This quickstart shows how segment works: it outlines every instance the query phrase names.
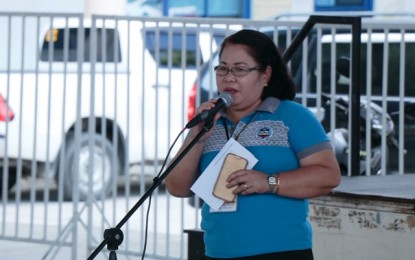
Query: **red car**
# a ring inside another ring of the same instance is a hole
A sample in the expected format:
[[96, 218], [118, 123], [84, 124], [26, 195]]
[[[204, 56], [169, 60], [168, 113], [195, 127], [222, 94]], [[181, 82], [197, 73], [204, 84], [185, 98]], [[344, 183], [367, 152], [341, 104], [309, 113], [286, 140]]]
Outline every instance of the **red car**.
[[[12, 109], [8, 106], [7, 101], [0, 93], [0, 125], [11, 121], [14, 119], [14, 113]], [[16, 175], [14, 174], [10, 174], [10, 170], [8, 175], [3, 176], [3, 167], [0, 167], [0, 197], [2, 196], [3, 186], [3, 180], [7, 180], [8, 185], [6, 189], [9, 189], [15, 184], [16, 180]], [[0, 132], [0, 138], [6, 138], [6, 133], [4, 132]], [[2, 128], [3, 131], [6, 128]]]
[[12, 121], [14, 117], [14, 113], [12, 109], [8, 106], [7, 102], [1, 94], [0, 95], [0, 122]]

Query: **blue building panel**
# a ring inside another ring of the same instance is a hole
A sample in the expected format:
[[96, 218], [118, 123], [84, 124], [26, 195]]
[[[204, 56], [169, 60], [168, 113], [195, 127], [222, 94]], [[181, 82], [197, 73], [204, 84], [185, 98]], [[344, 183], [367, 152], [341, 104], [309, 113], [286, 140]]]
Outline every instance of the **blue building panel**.
[[373, 9], [373, 0], [314, 0], [314, 7], [315, 11], [372, 11]]
[[[250, 18], [251, 14], [251, 0], [225, 0], [227, 1], [219, 0], [163, 0], [163, 16], [170, 16], [172, 10], [176, 10], [176, 16], [186, 16], [209, 17], [219, 17], [242, 18]], [[182, 11], [181, 13], [180, 8]]]

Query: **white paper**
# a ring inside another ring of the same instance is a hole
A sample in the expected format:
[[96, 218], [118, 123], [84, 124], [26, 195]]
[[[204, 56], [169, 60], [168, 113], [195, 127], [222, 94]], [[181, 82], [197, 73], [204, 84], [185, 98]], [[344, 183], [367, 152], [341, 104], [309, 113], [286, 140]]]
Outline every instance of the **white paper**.
[[212, 193], [222, 165], [225, 157], [229, 153], [233, 153], [241, 157], [245, 158], [248, 162], [247, 169], [252, 169], [258, 160], [244, 147], [232, 138], [231, 138], [208, 166], [205, 170], [192, 186], [190, 189], [214, 210], [217, 210], [223, 205], [225, 201], [216, 197]]

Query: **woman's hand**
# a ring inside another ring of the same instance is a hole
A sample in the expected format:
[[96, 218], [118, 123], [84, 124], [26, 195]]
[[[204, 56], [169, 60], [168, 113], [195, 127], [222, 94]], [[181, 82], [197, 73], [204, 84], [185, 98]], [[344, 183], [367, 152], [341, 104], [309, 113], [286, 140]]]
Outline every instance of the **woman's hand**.
[[[195, 116], [196, 116], [203, 112], [211, 109], [215, 107], [215, 103], [217, 102], [217, 99], [211, 99], [201, 104], [196, 110]], [[203, 128], [205, 126], [206, 120], [203, 120], [198, 124], [191, 129], [190, 134], [189, 134], [191, 138], [195, 138], [197, 135]], [[202, 142], [206, 140], [209, 136], [211, 131], [208, 132], [208, 133], [203, 136], [202, 137], [198, 142]], [[220, 117], [220, 113], [217, 113], [214, 118], [213, 125], [211, 129], [215, 126], [216, 122]]]
[[228, 181], [227, 188], [231, 188], [237, 186], [237, 188], [232, 192], [235, 194], [241, 194], [246, 195], [256, 193], [260, 194], [269, 192], [268, 179], [269, 175], [258, 171], [245, 169], [236, 171], [229, 176], [227, 180]]

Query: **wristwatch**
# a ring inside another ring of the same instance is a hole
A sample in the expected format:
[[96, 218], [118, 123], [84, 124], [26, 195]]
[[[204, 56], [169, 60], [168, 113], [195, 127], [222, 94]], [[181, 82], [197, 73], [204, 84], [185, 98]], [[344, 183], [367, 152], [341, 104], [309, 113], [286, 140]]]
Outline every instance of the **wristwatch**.
[[278, 180], [276, 179], [278, 179], [276, 175], [274, 174], [268, 177], [269, 192], [272, 193], [276, 193], [277, 189], [277, 184]]

